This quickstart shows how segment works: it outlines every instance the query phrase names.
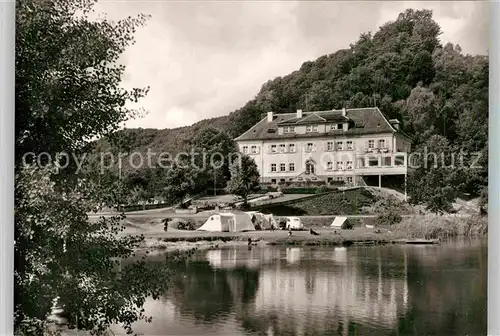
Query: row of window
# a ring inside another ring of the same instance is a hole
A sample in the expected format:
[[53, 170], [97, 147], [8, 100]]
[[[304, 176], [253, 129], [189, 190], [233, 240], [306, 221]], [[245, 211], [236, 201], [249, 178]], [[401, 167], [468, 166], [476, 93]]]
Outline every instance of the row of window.
[[[340, 124], [331, 124], [327, 126], [328, 131], [329, 130], [343, 130], [343, 128], [344, 128], [342, 123], [338, 123]], [[306, 125], [306, 133], [311, 133], [318, 132], [318, 129], [319, 125]], [[283, 129], [283, 133], [295, 133], [295, 126], [284, 126]]]
[[[354, 179], [353, 180], [353, 176], [345, 176], [347, 177], [342, 176], [338, 176], [334, 178], [333, 177], [329, 177], [327, 181], [330, 182], [334, 180], [334, 179], [337, 181], [344, 181], [348, 184], [352, 184]], [[280, 183], [286, 183], [286, 179], [282, 178], [280, 179]], [[271, 179], [271, 183], [274, 184], [278, 183], [277, 182], [277, 180], [275, 179]], [[299, 177], [298, 179], [299, 181], [303, 179]], [[289, 181], [292, 181], [292, 179], [289, 179]]]
[[[354, 150], [354, 145], [353, 141], [349, 140], [347, 141], [329, 141], [325, 143], [325, 150], [329, 151], [350, 150]], [[272, 153], [292, 153], [296, 152], [296, 144], [288, 144], [288, 146], [285, 144], [278, 144], [280, 145], [271, 144], [269, 152]], [[306, 144], [305, 152], [312, 152], [316, 151], [316, 144], [311, 142]], [[345, 142], [345, 147], [344, 145]]]
[[242, 152], [245, 154], [259, 154], [259, 151], [260, 147], [255, 145], [252, 145], [250, 148], [250, 152], [248, 146], [243, 146], [242, 148]]
[[[327, 162], [326, 166], [326, 170], [334, 170], [334, 167], [336, 167], [336, 170], [353, 170], [353, 161], [337, 161], [335, 166], [333, 162]], [[280, 172], [295, 172], [295, 163], [288, 163], [288, 171], [286, 163], [274, 164], [270, 164], [270, 172], [278, 172], [278, 167]], [[310, 173], [314, 173], [314, 165], [306, 165], [306, 170]]]
[[[325, 143], [325, 151], [331, 151], [354, 150], [354, 142], [350, 140], [345, 141], [329, 141]], [[296, 152], [296, 144], [271, 144], [269, 148], [269, 153], [292, 153]], [[379, 139], [377, 143], [378, 143], [378, 147], [375, 147], [375, 140], [368, 140], [368, 149], [373, 149], [377, 148], [382, 149], [387, 148], [385, 139]], [[259, 154], [260, 147], [255, 145], [249, 146], [243, 146], [242, 150], [244, 154]], [[316, 151], [316, 147], [315, 143], [311, 142], [306, 144], [305, 152], [312, 152]]]

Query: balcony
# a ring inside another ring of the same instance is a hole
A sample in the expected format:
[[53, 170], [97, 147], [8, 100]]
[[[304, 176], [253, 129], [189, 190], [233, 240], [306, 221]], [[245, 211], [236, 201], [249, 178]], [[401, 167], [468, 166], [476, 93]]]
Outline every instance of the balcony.
[[388, 153], [390, 152], [389, 148], [383, 147], [381, 148], [365, 148], [365, 153], [372, 153], [376, 154], [381, 153]]
[[356, 172], [365, 175], [376, 175], [380, 174], [389, 175], [394, 175], [405, 174], [408, 172], [407, 153], [386, 154], [380, 153], [371, 153], [369, 154], [361, 154], [356, 156]]

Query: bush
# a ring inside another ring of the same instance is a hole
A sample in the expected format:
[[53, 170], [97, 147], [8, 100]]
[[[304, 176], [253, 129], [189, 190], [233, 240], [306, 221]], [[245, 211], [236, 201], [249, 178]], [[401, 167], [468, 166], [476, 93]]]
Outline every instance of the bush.
[[379, 226], [391, 226], [391, 225], [400, 223], [402, 221], [402, 217], [398, 213], [392, 212], [391, 212], [384, 214], [380, 214], [376, 219], [376, 225]]
[[316, 189], [316, 193], [318, 194], [327, 192], [333, 189], [328, 187], [329, 186], [323, 185], [321, 186]]
[[336, 188], [329, 187], [325, 185], [322, 185], [318, 187], [298, 188], [300, 187], [292, 188], [286, 188], [282, 189], [283, 194], [314, 194], [323, 193], [336, 190]]

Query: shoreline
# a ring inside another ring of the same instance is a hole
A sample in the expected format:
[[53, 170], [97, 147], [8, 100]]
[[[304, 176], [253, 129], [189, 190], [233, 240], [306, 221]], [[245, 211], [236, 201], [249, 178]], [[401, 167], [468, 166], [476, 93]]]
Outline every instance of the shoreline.
[[252, 241], [252, 246], [342, 246], [365, 245], [412, 244], [435, 244], [441, 241], [459, 239], [487, 237], [487, 217], [473, 217], [466, 218], [435, 217], [426, 219], [412, 218], [394, 225], [376, 228], [356, 227], [349, 230], [344, 230], [337, 228], [311, 226], [318, 235], [312, 235], [307, 229], [303, 231], [292, 231], [292, 235], [288, 237], [288, 230], [265, 231], [233, 232], [214, 232], [174, 230], [170, 231], [127, 232], [132, 235], [143, 234], [145, 239], [135, 251], [140, 252], [149, 251], [146, 253], [157, 252], [186, 251], [193, 249], [210, 249], [237, 246], [247, 246], [249, 237]]

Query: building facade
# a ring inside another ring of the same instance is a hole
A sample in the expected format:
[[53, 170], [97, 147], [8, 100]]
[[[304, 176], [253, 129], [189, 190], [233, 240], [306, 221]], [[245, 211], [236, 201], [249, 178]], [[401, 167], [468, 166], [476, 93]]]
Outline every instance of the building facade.
[[399, 176], [405, 179], [408, 169], [407, 158], [411, 148], [411, 139], [399, 129], [399, 122], [395, 119], [389, 120], [377, 107], [308, 112], [299, 110], [295, 113], [276, 114], [272, 112], [236, 139], [240, 152], [248, 155], [255, 160], [261, 176], [261, 183], [278, 184], [300, 182], [343, 181], [347, 184], [354, 185], [363, 184], [368, 177], [378, 179], [379, 187], [386, 176]]

